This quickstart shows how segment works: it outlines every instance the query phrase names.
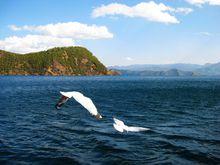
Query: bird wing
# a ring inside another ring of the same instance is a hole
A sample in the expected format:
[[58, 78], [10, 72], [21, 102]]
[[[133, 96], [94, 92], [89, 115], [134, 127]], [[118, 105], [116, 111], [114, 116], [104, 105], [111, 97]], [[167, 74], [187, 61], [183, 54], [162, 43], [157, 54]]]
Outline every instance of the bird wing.
[[91, 99], [85, 96], [81, 93], [79, 92], [74, 91], [70, 92], [59, 92], [63, 95], [68, 97], [72, 97], [85, 108], [93, 115], [98, 119], [100, 119], [103, 117], [98, 113], [97, 109]]
[[118, 119], [114, 118], [113, 119], [115, 123], [115, 124], [120, 125], [124, 125], [124, 122]]
[[60, 90], [60, 94], [69, 98], [71, 98], [73, 93], [74, 92], [61, 92]]
[[132, 132], [136, 132], [145, 131], [149, 130], [149, 128], [139, 127], [133, 127], [125, 125], [123, 121], [119, 120], [120, 119], [113, 118], [113, 119], [115, 123], [113, 125], [116, 130], [120, 132], [123, 132], [124, 130], [128, 132], [128, 131]]
[[130, 127], [128, 126], [126, 130], [126, 131], [135, 132], [145, 131], [150, 130], [149, 128], [139, 127]]

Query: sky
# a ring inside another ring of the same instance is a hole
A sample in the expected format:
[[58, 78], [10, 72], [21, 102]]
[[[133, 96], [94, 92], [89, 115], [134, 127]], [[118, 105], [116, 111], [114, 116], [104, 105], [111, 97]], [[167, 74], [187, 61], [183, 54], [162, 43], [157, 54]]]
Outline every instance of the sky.
[[25, 53], [46, 50], [53, 47], [66, 46], [82, 46], [87, 48], [103, 63], [108, 66], [117, 65], [146, 64], [192, 63], [197, 64], [213, 63], [220, 62], [220, 0], [127, 0], [29, 0], [0, 0], [0, 49], [23, 54]]

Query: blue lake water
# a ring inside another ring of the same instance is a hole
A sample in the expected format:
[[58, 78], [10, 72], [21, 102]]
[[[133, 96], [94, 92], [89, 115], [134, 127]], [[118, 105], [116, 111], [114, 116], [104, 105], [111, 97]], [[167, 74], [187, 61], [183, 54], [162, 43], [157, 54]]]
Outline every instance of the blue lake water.
[[[79, 77], [14, 76], [0, 76], [0, 164], [27, 164], [31, 163], [42, 164], [59, 164], [63, 163], [70, 164], [146, 164], [220, 164], [220, 78], [214, 77], [170, 78], [154, 77], [125, 77], [121, 76]], [[60, 96], [59, 91], [75, 91], [79, 91], [91, 98], [97, 107], [99, 112], [104, 116], [103, 120], [98, 121], [93, 117], [80, 105], [73, 100], [69, 100], [60, 110], [56, 110], [54, 107]], [[152, 129], [146, 132], [130, 133], [120, 133], [115, 130], [112, 125], [112, 118], [113, 116], [124, 121], [126, 125], [142, 126]]]

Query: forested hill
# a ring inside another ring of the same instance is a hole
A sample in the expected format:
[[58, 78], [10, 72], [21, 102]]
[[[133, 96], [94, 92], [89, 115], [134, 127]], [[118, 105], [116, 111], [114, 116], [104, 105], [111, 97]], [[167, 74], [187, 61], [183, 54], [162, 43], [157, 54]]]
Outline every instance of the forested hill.
[[60, 47], [58, 48], [53, 48], [46, 51], [24, 54], [18, 54], [4, 51], [0, 49], [0, 74], [3, 75], [55, 75], [53, 76], [60, 75], [100, 75], [117, 74], [112, 71], [108, 71], [106, 67], [89, 51], [85, 48], [81, 47]]

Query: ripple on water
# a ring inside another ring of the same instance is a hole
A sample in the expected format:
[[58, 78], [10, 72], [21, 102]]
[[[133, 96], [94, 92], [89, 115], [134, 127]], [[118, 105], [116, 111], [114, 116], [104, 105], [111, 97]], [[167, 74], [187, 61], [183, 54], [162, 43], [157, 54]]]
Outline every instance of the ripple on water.
[[[32, 163], [43, 164], [59, 164], [63, 163], [70, 164], [178, 164], [220, 164], [220, 133], [219, 129], [220, 121], [220, 78], [167, 78], [133, 77], [57, 77], [25, 76], [0, 76], [0, 100], [5, 100], [1, 102], [0, 115], [0, 164], [28, 164]], [[93, 100], [101, 114], [103, 114], [103, 120], [98, 121], [73, 100], [69, 100], [67, 104], [59, 112], [54, 108], [54, 104], [59, 98], [59, 91], [71, 91], [73, 90], [81, 91]], [[151, 129], [150, 131], [138, 133], [123, 133], [116, 132], [112, 126], [113, 120], [113, 116], [122, 120], [128, 125], [134, 125], [146, 127]]]

